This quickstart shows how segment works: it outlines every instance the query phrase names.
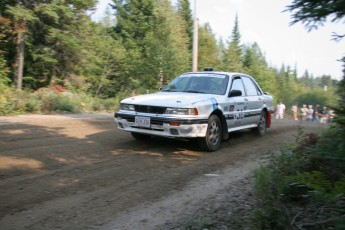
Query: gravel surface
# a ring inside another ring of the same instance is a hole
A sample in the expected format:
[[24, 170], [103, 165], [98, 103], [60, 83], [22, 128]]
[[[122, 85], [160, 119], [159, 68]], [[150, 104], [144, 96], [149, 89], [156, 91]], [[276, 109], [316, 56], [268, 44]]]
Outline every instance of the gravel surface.
[[248, 218], [245, 213], [252, 208], [254, 201], [252, 189], [250, 183], [252, 179], [252, 170], [267, 161], [267, 152], [277, 150], [285, 144], [294, 143], [299, 125], [306, 132], [319, 132], [328, 125], [295, 122], [291, 120], [273, 120], [272, 126], [264, 137], [259, 137], [249, 131], [243, 131], [231, 134], [230, 140], [223, 142], [220, 150], [212, 153], [200, 151], [195, 142], [157, 138], [144, 142], [135, 141], [130, 134], [116, 129], [112, 114], [74, 114], [72, 115], [28, 115], [0, 117], [0, 222], [1, 230], [20, 229], [74, 229], [182, 229], [187, 226], [196, 226], [201, 223], [214, 225], [219, 229], [233, 229]]

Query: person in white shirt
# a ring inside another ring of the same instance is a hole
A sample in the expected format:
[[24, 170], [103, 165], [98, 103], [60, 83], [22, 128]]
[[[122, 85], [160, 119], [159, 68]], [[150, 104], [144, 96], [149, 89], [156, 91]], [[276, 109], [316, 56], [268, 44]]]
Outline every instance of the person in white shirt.
[[301, 117], [302, 121], [306, 121], [306, 120], [308, 109], [306, 104], [303, 104], [302, 108], [301, 109]]
[[284, 117], [286, 108], [281, 99], [279, 103], [276, 107], [276, 113], [275, 115], [276, 119], [283, 119]]
[[310, 122], [314, 121], [313, 120], [313, 118], [314, 110], [312, 105], [309, 105], [309, 108], [308, 108], [306, 120]]

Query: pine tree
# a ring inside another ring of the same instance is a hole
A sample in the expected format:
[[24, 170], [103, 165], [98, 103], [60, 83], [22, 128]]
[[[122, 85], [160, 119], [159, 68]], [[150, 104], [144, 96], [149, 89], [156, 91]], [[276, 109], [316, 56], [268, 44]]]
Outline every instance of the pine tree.
[[115, 29], [116, 34], [122, 38], [124, 42], [124, 45], [128, 48], [137, 48], [134, 46], [141, 46], [145, 38], [147, 33], [152, 31], [153, 29], [155, 17], [154, 14], [154, 0], [113, 0], [114, 4], [112, 7], [116, 11], [116, 15], [117, 23], [114, 29]]
[[190, 7], [190, 1], [188, 0], [178, 0], [177, 3], [177, 11], [179, 16], [184, 20], [185, 24], [186, 32], [189, 38], [189, 46], [190, 52], [192, 52], [193, 36], [193, 18], [192, 13]]
[[215, 37], [209, 24], [207, 22], [206, 24], [199, 28], [199, 42], [198, 69], [202, 69], [206, 67], [212, 67], [216, 70], [220, 68], [220, 62], [218, 56], [218, 51], [217, 42]]
[[[290, 11], [292, 14], [293, 21], [292, 19], [291, 25], [300, 22], [305, 25], [308, 31], [315, 29], [322, 25], [326, 22], [329, 17], [332, 22], [337, 22], [342, 20], [345, 16], [345, 0], [321, 0], [317, 1], [313, 0], [294, 0], [291, 4], [287, 6], [285, 11]], [[345, 34], [341, 35], [337, 34], [334, 32], [334, 36], [336, 40], [344, 38]]]
[[235, 25], [232, 32], [230, 39], [231, 39], [228, 44], [228, 48], [225, 53], [224, 56], [223, 65], [223, 69], [224, 71], [235, 72], [242, 72], [243, 68], [242, 61], [242, 48], [240, 40], [241, 36], [240, 34], [239, 27], [238, 16], [236, 15], [235, 21]]
[[245, 72], [255, 78], [255, 79], [259, 84], [263, 90], [268, 92], [273, 95], [278, 95], [278, 88], [276, 79], [274, 71], [269, 67], [265, 58], [260, 48], [257, 43], [253, 43], [252, 45], [244, 47], [243, 67]]
[[[147, 44], [147, 48], [149, 56], [145, 62], [146, 63], [144, 69], [146, 76], [145, 82], [143, 84], [147, 86], [151, 90], [156, 90], [169, 81], [179, 73], [187, 71], [190, 67], [190, 53], [188, 49], [189, 41], [188, 35], [186, 32], [185, 22], [183, 18], [179, 17], [178, 13], [174, 10], [169, 0], [158, 0], [155, 9], [155, 19], [154, 30], [150, 33], [146, 40]], [[156, 85], [158, 81], [159, 85]]]
[[[29, 86], [35, 88], [49, 84], [54, 77], [62, 79], [72, 74], [78, 74], [78, 64], [83, 58], [82, 53], [83, 47], [83, 43], [78, 36], [81, 24], [80, 21], [87, 16], [86, 11], [94, 7], [97, 0], [78, 1], [80, 0], [71, 0], [67, 2], [62, 0], [50, 1], [36, 0], [38, 1], [22, 1], [13, 5], [8, 5], [5, 12], [14, 23], [17, 23], [22, 30], [18, 32], [18, 40], [24, 40], [16, 46], [20, 48], [21, 52], [9, 51], [21, 55], [23, 45], [25, 42], [25, 61], [22, 69], [24, 74], [23, 81]], [[25, 33], [25, 40], [23, 36], [19, 37]], [[15, 63], [16, 59], [10, 61]], [[18, 75], [20, 72], [20, 68], [18, 68]], [[16, 77], [20, 79], [20, 74]]]
[[154, 12], [155, 8], [154, 4], [154, 0], [113, 0], [114, 4], [112, 6], [115, 12], [117, 23], [114, 29], [114, 34], [115, 38], [121, 40], [126, 50], [126, 56], [124, 62], [124, 70], [122, 78], [128, 79], [125, 85], [128, 87], [125, 91], [132, 92], [145, 82], [145, 73], [143, 70], [145, 68], [145, 61], [149, 56], [147, 48], [147, 37], [154, 29], [155, 17]]

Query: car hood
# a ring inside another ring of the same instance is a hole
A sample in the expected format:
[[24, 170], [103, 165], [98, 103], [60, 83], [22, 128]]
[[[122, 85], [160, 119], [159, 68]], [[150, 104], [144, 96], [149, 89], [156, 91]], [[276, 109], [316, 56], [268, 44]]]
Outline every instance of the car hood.
[[215, 99], [220, 96], [218, 95], [209, 94], [193, 93], [170, 92], [159, 92], [157, 93], [149, 94], [131, 97], [123, 100], [122, 99], [121, 103], [135, 104], [140, 105], [160, 106], [167, 107], [187, 107], [191, 106], [196, 103], [207, 100], [211, 99]]

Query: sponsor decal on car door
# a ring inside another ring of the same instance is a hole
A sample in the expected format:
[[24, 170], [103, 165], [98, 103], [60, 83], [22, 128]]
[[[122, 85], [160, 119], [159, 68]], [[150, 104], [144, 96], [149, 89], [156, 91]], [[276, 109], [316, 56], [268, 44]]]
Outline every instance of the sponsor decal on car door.
[[246, 119], [245, 113], [246, 107], [247, 107], [245, 101], [244, 103], [243, 98], [236, 98], [234, 104], [230, 105], [229, 110], [229, 115], [228, 124], [229, 128], [232, 127], [241, 126], [246, 124], [245, 118]]
[[228, 128], [238, 127], [241, 126], [246, 125], [247, 121], [246, 122], [247, 101], [246, 97], [245, 96], [245, 89], [243, 85], [243, 83], [240, 77], [238, 76], [232, 80], [231, 89], [230, 91], [233, 90], [241, 91], [243, 95], [239, 96], [234, 96], [229, 98], [230, 105], [229, 106], [229, 115], [227, 120]]
[[247, 101], [247, 105], [246, 116], [247, 124], [257, 124], [260, 118], [261, 111], [262, 105], [262, 96], [260, 91], [254, 81], [253, 81], [248, 77], [243, 76], [242, 79], [243, 80], [246, 92], [246, 96], [245, 100]]

